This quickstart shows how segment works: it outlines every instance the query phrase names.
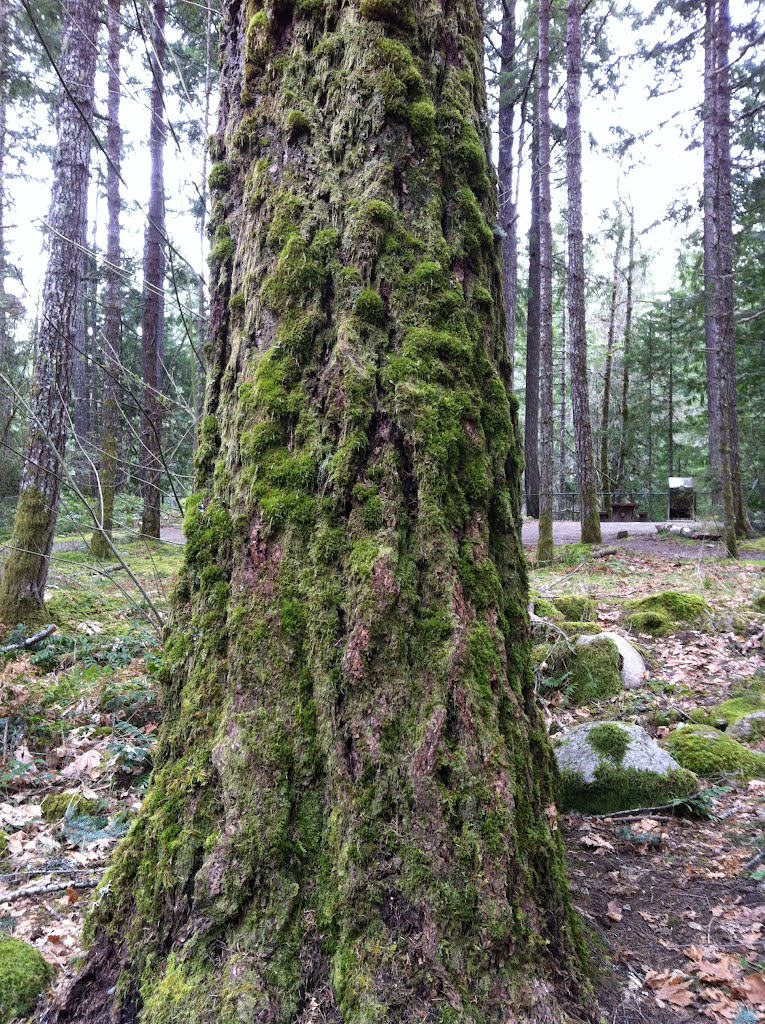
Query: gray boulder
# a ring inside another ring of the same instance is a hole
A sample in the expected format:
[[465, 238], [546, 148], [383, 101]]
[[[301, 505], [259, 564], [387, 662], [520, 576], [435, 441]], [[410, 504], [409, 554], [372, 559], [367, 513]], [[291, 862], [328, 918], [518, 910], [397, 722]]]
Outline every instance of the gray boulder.
[[561, 808], [596, 813], [608, 813], [635, 808], [661, 806], [698, 791], [698, 779], [693, 773], [684, 769], [639, 726], [613, 722], [591, 722], [575, 728], [554, 739], [554, 748], [561, 776]]
[[576, 643], [585, 647], [600, 638], [604, 637], [612, 641], [618, 649], [621, 660], [620, 670], [623, 683], [626, 689], [635, 689], [644, 684], [646, 668], [644, 659], [634, 646], [621, 635], [611, 631], [605, 631], [596, 635], [587, 634], [580, 637]]

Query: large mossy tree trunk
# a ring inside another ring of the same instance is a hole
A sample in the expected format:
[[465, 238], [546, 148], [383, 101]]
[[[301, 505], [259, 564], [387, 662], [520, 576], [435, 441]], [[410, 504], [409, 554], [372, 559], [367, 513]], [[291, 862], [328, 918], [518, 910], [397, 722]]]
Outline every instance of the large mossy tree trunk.
[[519, 530], [521, 464], [515, 410], [509, 402], [495, 185], [489, 164], [480, 17], [474, 1], [282, 6], [270, 8], [228, 0], [222, 28], [220, 128], [210, 181], [215, 194], [211, 333], [205, 421], [197, 457], [198, 495], [187, 504], [186, 553], [163, 670], [163, 724], [148, 796], [95, 901], [87, 964], [52, 1017], [59, 1023], [125, 1022], [443, 1022], [558, 1021], [560, 1000], [577, 996], [583, 951], [567, 890], [555, 812], [556, 774], [530, 671], [526, 579]]
[[67, 444], [74, 350], [84, 304], [84, 262], [81, 255], [86, 243], [88, 189], [97, 44], [98, 8], [89, 0], [68, 0], [64, 7], [64, 36], [59, 71], [69, 93], [62, 93], [57, 120], [57, 141], [53, 161], [53, 185], [49, 218], [49, 253], [45, 275], [30, 404], [29, 436], [13, 532], [0, 586], [0, 622], [11, 625], [39, 617], [43, 603], [63, 476], [63, 461]]

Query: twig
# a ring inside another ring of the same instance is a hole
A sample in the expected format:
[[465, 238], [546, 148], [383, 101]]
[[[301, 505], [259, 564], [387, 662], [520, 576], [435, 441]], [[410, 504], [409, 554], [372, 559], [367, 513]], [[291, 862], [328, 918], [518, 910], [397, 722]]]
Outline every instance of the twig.
[[12, 882], [13, 880], [26, 877], [49, 875], [59, 875], [90, 874], [106, 866], [105, 864], [102, 865], [94, 865], [90, 867], [77, 869], [71, 866], [57, 869], [48, 867], [35, 869], [20, 869], [16, 871], [7, 873], [0, 873], [0, 883]]
[[[700, 796], [700, 791], [680, 801], [652, 807], [638, 808], [634, 808], [621, 811], [617, 811], [606, 814], [593, 814], [592, 817], [621, 819], [651, 816], [659, 816], [661, 812], [677, 810], [684, 804], [688, 803]], [[668, 820], [677, 816], [673, 814], [663, 816]]]
[[4, 655], [31, 647], [50, 636], [57, 630], [56, 624], [51, 624], [34, 635], [19, 642], [0, 649], [0, 654]]
[[71, 889], [84, 889], [95, 888], [100, 880], [100, 875], [98, 879], [78, 880], [73, 879], [41, 884], [35, 884], [26, 886], [2, 897], [3, 902], [10, 902], [20, 898], [44, 894]]

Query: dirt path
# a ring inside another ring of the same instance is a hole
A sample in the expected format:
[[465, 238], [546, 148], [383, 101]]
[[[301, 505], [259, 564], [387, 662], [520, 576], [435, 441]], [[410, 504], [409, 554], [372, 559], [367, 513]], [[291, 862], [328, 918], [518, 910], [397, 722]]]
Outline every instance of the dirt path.
[[[725, 550], [722, 544], [716, 542], [694, 541], [658, 532], [656, 523], [625, 523], [607, 522], [601, 524], [602, 539], [604, 544], [620, 547], [631, 553], [673, 559], [716, 559], [725, 557]], [[581, 537], [580, 523], [573, 521], [556, 521], [553, 525], [554, 546], [580, 543]], [[537, 521], [527, 519], [522, 526], [523, 545], [528, 548], [536, 546], [539, 531]], [[738, 557], [748, 560], [765, 560], [765, 553], [751, 550], [741, 550]], [[627, 531], [627, 538], [617, 539], [617, 534]], [[697, 528], [702, 528], [704, 524], [696, 523]]]

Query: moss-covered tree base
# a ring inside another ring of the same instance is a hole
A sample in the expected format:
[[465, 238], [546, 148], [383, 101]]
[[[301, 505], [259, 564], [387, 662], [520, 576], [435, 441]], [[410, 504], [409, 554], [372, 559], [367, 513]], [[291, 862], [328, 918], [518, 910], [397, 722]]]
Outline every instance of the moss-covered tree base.
[[47, 566], [55, 524], [55, 514], [52, 518], [44, 495], [34, 487], [21, 491], [14, 520], [14, 528], [0, 582], [0, 624], [10, 628], [20, 623], [30, 625], [47, 621], [44, 600], [44, 590], [47, 577]]

